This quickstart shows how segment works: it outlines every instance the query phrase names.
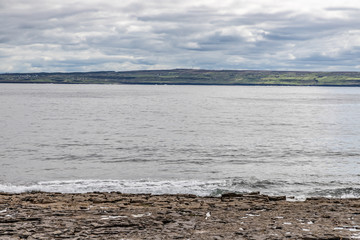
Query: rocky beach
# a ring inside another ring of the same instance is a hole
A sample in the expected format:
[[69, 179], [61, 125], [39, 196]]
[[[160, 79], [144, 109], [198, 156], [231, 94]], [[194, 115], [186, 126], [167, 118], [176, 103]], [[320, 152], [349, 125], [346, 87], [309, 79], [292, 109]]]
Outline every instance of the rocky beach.
[[229, 193], [218, 197], [200, 197], [193, 195], [164, 195], [108, 193], [93, 193], [73, 194], [33, 192], [17, 194], [0, 193], [0, 239], [151, 239], [300, 239], [353, 239], [360, 238], [360, 199], [342, 199], [310, 198], [305, 201], [292, 201], [283, 197], [266, 196], [258, 193], [242, 194]]

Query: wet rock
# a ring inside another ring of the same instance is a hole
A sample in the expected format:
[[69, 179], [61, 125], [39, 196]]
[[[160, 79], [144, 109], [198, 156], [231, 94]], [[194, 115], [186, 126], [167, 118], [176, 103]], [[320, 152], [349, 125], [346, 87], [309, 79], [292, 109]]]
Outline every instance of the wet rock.
[[229, 192], [231, 193], [226, 193], [222, 194], [221, 198], [232, 198], [239, 197], [243, 197], [243, 194], [233, 193]]
[[268, 200], [271, 201], [285, 201], [286, 200], [286, 196], [268, 196]]

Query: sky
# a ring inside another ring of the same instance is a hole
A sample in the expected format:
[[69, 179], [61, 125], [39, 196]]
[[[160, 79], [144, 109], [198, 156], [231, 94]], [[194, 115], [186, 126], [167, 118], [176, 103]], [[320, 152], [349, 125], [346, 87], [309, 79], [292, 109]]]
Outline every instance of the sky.
[[0, 0], [0, 73], [25, 72], [59, 72], [114, 71], [190, 68], [196, 69], [273, 70], [327, 71], [360, 71], [360, 1], [356, 0], [198, 0], [46, 0]]

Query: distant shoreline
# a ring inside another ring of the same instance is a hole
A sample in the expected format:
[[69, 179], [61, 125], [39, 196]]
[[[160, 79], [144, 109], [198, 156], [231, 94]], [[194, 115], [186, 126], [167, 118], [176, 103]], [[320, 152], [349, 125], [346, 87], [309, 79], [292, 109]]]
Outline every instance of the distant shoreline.
[[63, 85], [155, 85], [164, 86], [168, 85], [173, 86], [265, 86], [272, 87], [270, 86], [295, 87], [360, 87], [360, 85], [296, 85], [274, 84], [217, 84], [195, 83], [143, 83], [139, 82], [135, 83], [67, 83], [35, 82], [0, 82], [0, 84], [27, 84], [42, 85], [46, 84]]
[[319, 72], [297, 71], [266, 71], [244, 70], [206, 70], [184, 69], [175, 69], [173, 70], [150, 70], [113, 72], [115, 71], [93, 72], [52, 73], [10, 73], [0, 74], [0, 83], [21, 83], [25, 84], [30, 83], [39, 84], [43, 83], [62, 84], [128, 84], [151, 85], [189, 85], [230, 86], [315, 86], [338, 87], [360, 87], [360, 72]]

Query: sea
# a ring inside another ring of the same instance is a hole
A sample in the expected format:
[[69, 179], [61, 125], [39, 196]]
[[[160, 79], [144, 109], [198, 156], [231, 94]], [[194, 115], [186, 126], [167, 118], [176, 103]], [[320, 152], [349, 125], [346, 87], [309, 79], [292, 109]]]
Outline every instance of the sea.
[[0, 84], [0, 192], [18, 193], [32, 191], [60, 192], [64, 193], [105, 192], [168, 194], [194, 194], [202, 196], [218, 196], [227, 192], [247, 193], [254, 192], [270, 195], [284, 195], [291, 199], [303, 199], [309, 197], [326, 197], [347, 198], [360, 197], [360, 88], [354, 87], [246, 86], [120, 85]]

